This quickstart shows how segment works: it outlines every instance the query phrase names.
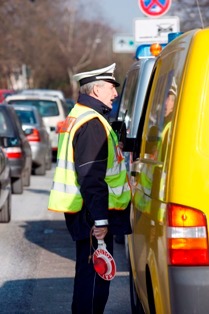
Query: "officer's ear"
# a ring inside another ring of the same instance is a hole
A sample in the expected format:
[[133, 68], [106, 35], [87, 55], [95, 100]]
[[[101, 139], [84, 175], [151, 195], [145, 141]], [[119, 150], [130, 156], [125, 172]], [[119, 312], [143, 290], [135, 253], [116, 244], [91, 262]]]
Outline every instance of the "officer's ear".
[[98, 85], [94, 84], [93, 86], [92, 93], [95, 98], [95, 96], [98, 97], [99, 92], [98, 94], [99, 90], [98, 92]]

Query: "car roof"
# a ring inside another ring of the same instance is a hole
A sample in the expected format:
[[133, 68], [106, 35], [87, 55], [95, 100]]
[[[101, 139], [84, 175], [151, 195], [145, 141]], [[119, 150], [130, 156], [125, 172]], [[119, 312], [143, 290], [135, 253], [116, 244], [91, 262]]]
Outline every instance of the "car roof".
[[8, 96], [6, 97], [6, 101], [15, 100], [28, 100], [26, 99], [31, 100], [29, 99], [33, 100], [37, 99], [38, 100], [42, 100], [55, 101], [55, 102], [59, 101], [59, 98], [55, 96], [50, 96], [38, 94], [32, 94], [24, 95], [20, 94], [16, 94], [14, 95]]
[[66, 99], [65, 98], [63, 92], [59, 90], [43, 89], [25, 89], [27, 90], [23, 90], [19, 92], [19, 94], [30, 95], [41, 95], [58, 97], [62, 100]]

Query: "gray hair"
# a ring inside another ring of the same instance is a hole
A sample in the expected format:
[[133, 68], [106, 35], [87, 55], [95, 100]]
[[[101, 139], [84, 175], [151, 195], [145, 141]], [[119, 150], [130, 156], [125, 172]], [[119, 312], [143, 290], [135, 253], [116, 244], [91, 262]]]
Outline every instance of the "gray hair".
[[94, 85], [96, 85], [103, 86], [104, 84], [104, 80], [97, 80], [99, 81], [94, 81], [81, 86], [80, 89], [80, 93], [84, 94], [88, 94], [88, 95], [92, 92]]

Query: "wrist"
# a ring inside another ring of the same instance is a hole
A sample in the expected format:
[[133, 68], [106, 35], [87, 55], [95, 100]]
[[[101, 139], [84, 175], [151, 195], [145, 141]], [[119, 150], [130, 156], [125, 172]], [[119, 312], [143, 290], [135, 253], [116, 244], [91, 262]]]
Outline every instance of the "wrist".
[[108, 220], [106, 219], [103, 219], [99, 220], [95, 220], [94, 224], [97, 228], [98, 227], [108, 226]]

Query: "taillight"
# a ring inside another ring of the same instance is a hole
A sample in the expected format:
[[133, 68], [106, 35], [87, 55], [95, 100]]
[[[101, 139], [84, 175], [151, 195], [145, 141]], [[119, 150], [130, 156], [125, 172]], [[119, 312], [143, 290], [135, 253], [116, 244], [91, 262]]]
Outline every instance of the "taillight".
[[64, 125], [65, 120], [61, 121], [59, 121], [56, 126], [56, 133], [60, 133], [60, 131], [62, 127], [63, 123]]
[[40, 134], [38, 130], [36, 129], [32, 129], [32, 133], [28, 135], [27, 136], [27, 140], [30, 142], [40, 142]]
[[182, 206], [174, 204], [169, 204], [167, 213], [168, 211], [167, 221], [168, 225], [167, 229], [168, 251], [168, 263], [171, 265], [209, 265], [208, 239], [207, 226], [207, 221], [205, 215], [200, 211], [195, 209]]
[[9, 159], [17, 159], [22, 157], [22, 151], [20, 147], [8, 147], [10, 148], [5, 148], [5, 150], [6, 154]]

